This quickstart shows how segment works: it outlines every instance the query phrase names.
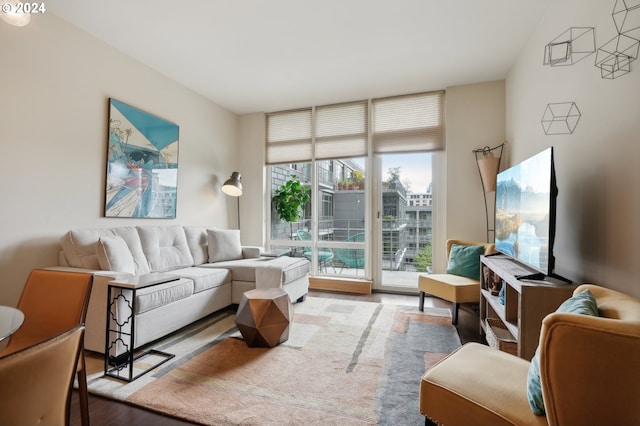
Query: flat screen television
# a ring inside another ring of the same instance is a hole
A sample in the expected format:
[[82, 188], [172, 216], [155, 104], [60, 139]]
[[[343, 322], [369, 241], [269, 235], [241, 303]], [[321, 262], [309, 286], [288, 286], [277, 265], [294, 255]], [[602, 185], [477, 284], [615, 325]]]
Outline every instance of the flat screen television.
[[495, 244], [497, 250], [532, 268], [538, 272], [521, 278], [541, 279], [553, 275], [554, 265], [553, 247], [555, 234], [557, 188], [554, 165], [553, 148], [549, 148], [498, 174], [496, 183]]

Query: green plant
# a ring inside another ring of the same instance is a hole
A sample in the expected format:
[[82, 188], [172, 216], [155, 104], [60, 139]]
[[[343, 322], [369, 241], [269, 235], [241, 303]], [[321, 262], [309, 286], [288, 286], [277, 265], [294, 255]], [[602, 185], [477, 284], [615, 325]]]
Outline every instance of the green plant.
[[361, 171], [357, 170], [353, 172], [353, 178], [356, 183], [358, 183], [364, 180], [364, 173]]
[[424, 248], [422, 252], [417, 254], [414, 259], [414, 264], [416, 268], [417, 272], [427, 272], [428, 267], [432, 266], [432, 246], [429, 242]]
[[387, 172], [388, 176], [386, 183], [389, 186], [393, 185], [392, 184], [400, 182], [400, 172], [401, 168], [402, 167], [399, 166], [395, 167], [389, 168]]
[[383, 224], [383, 228], [391, 228], [395, 226], [395, 221], [396, 217], [392, 215], [384, 215], [382, 219], [383, 219], [382, 224]]
[[310, 196], [307, 190], [301, 183], [299, 179], [296, 175], [291, 175], [291, 178], [275, 191], [273, 197], [273, 205], [280, 219], [290, 223], [290, 235], [293, 235], [293, 227], [292, 223], [300, 219], [302, 207], [310, 201]]

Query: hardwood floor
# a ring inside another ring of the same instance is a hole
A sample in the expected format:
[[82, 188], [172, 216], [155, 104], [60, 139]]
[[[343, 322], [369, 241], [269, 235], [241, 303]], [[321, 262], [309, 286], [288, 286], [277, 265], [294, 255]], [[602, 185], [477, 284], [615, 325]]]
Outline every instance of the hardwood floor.
[[[151, 425], [158, 426], [190, 425], [191, 423], [168, 417], [127, 404], [96, 396], [90, 394], [89, 399], [91, 426], [114, 426], [118, 425], [137, 426]], [[309, 295], [315, 297], [327, 297], [341, 299], [371, 301], [383, 303], [394, 303], [418, 306], [418, 296], [412, 295], [403, 295], [383, 293], [374, 293], [370, 295], [360, 295], [311, 291]], [[479, 317], [471, 305], [462, 305], [460, 308], [457, 329], [463, 344], [470, 341], [481, 341], [479, 330]], [[77, 392], [74, 392], [71, 409], [71, 426], [80, 426], [80, 413]], [[428, 296], [425, 300], [425, 307], [442, 307], [451, 308], [451, 303]]]

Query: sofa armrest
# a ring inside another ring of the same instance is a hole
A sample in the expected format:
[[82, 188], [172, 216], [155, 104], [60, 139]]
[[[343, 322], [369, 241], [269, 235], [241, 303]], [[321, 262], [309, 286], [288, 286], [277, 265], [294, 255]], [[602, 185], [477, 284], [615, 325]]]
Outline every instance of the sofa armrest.
[[637, 357], [640, 352], [640, 323], [623, 321], [609, 318], [596, 317], [566, 313], [555, 313], [547, 316], [543, 321], [540, 340], [540, 374], [548, 421], [550, 425], [578, 424], [634, 424], [640, 417], [640, 407], [637, 403], [640, 399], [640, 366]]
[[243, 258], [247, 259], [248, 258], [258, 258], [262, 252], [264, 248], [257, 246], [242, 246], [242, 254]]

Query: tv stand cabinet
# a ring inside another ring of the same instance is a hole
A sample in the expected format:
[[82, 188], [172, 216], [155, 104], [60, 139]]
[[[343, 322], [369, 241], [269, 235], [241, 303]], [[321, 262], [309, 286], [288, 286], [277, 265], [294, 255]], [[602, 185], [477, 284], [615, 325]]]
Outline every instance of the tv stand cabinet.
[[[538, 345], [542, 319], [547, 315], [555, 311], [561, 303], [572, 296], [574, 290], [577, 286], [556, 278], [546, 276], [540, 277], [534, 276], [541, 279], [525, 279], [521, 277], [531, 275], [536, 272], [505, 255], [481, 256], [480, 332], [482, 336], [486, 337], [487, 318], [497, 319], [510, 332], [517, 344], [517, 355], [523, 359], [530, 360], [533, 356]], [[499, 295], [495, 295], [490, 291], [492, 282], [497, 280], [504, 286], [504, 304], [501, 304]]]

